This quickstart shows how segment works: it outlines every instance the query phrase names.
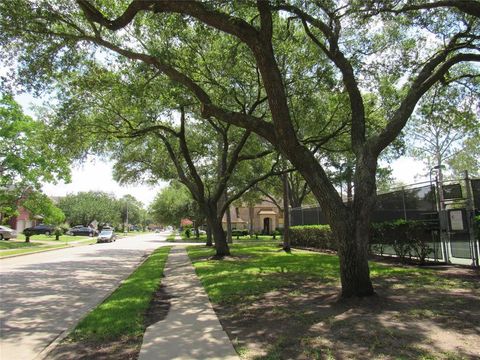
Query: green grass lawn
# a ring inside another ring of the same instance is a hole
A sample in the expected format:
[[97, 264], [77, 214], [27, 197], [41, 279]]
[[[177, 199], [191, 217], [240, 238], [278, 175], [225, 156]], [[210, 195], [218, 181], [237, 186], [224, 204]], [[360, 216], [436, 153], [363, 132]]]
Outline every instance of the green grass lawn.
[[[52, 242], [68, 242], [86, 241], [90, 239], [94, 239], [97, 237], [82, 236], [64, 235], [60, 236], [58, 241], [55, 239], [55, 235], [47, 235], [41, 234], [39, 235], [33, 235], [30, 237], [30, 241]], [[23, 234], [18, 234], [17, 236], [17, 240], [24, 241], [25, 241], [25, 235]]]
[[[370, 262], [371, 278], [379, 295], [369, 298], [337, 301], [340, 288], [338, 256], [334, 255], [294, 249], [291, 254], [284, 253], [280, 247], [263, 244], [237, 244], [231, 246], [232, 257], [221, 260], [208, 259], [214, 254], [214, 249], [196, 246], [188, 247], [187, 251], [204, 286], [226, 330], [234, 340], [234, 346], [244, 359], [266, 360], [294, 358], [322, 359], [335, 358], [355, 358], [356, 353], [363, 353], [365, 358], [406, 359], [467, 359], [471, 351], [479, 351], [480, 344], [472, 350], [464, 338], [475, 343], [475, 323], [479, 322], [480, 285], [478, 272], [473, 271], [465, 276], [442, 276], [442, 270]], [[452, 350], [433, 348], [429, 345], [433, 341], [439, 341], [446, 336], [456, 338], [457, 343], [450, 339]], [[436, 335], [427, 330], [436, 325]], [[432, 340], [431, 336], [439, 336], [438, 340]], [[253, 338], [249, 334], [262, 334]], [[252, 350], [248, 345], [256, 343]]]
[[[248, 235], [246, 236], [232, 236], [233, 243], [256, 243], [260, 242], [263, 244], [266, 242], [282, 242], [282, 237], [277, 235], [274, 240], [272, 235], [264, 235], [252, 236]], [[192, 232], [192, 236], [188, 239], [182, 232], [181, 236], [183, 241], [190, 242], [206, 242], [207, 236], [205, 233], [196, 238], [194, 232]], [[167, 241], [173, 241], [176, 235], [174, 234], [167, 237]]]
[[180, 234], [181, 238], [182, 239], [176, 239], [176, 237], [180, 235], [176, 232], [173, 233], [167, 236], [166, 241], [171, 242], [190, 242], [194, 243], [196, 242], [201, 243], [205, 243], [206, 241], [206, 235], [202, 235], [201, 234], [199, 238], [197, 238], [193, 235], [189, 238], [184, 235], [185, 234]]
[[31, 242], [29, 243], [14, 241], [9, 240], [11, 241], [0, 241], [0, 250], [20, 249], [36, 247], [42, 245], [39, 243], [33, 243]]
[[144, 334], [145, 327], [144, 316], [145, 312], [148, 308], [154, 293], [158, 288], [163, 274], [163, 269], [171, 247], [162, 247], [157, 250], [123, 282], [121, 286], [110, 295], [107, 299], [88, 314], [76, 327], [69, 336], [69, 339], [75, 341], [87, 341], [100, 342], [119, 339], [123, 337], [138, 337]]
[[173, 234], [168, 235], [166, 239], [166, 241], [173, 242], [175, 241], [175, 237], [178, 235], [175, 233], [171, 233]]
[[[339, 261], [336, 255], [299, 250], [295, 250], [290, 254], [285, 253], [280, 247], [269, 245], [233, 244], [231, 249], [234, 259], [226, 261], [211, 261], [206, 258], [214, 255], [214, 249], [194, 246], [187, 248], [188, 253], [203, 284], [212, 301], [216, 303], [227, 302], [233, 302], [246, 296], [256, 296], [287, 285], [297, 278], [307, 279], [314, 279], [325, 284], [339, 285]], [[405, 286], [412, 288], [446, 288], [454, 286], [460, 288], [474, 286], [469, 282], [464, 282], [458, 279], [447, 279], [436, 275], [434, 270], [411, 267], [396, 267], [370, 262], [370, 270], [372, 279], [384, 279], [392, 277], [406, 281]]]
[[209, 296], [214, 303], [235, 302], [246, 297], [253, 297], [286, 285], [298, 276], [313, 276], [325, 282], [338, 282], [338, 261], [335, 256], [303, 251], [295, 251], [288, 255], [278, 247], [266, 245], [253, 245], [233, 244], [231, 248], [232, 254], [237, 257], [232, 260], [224, 261], [211, 261], [206, 259], [214, 254], [214, 249], [193, 246], [187, 248], [188, 253], [203, 284]]
[[38, 235], [31, 237], [29, 243], [25, 242], [25, 238], [23, 234], [21, 234], [15, 239], [11, 239], [8, 241], [0, 241], [0, 257], [15, 255], [26, 254], [68, 247], [75, 243], [85, 245], [96, 243], [96, 237], [91, 238], [91, 237], [80, 236], [76, 237], [72, 236], [64, 236], [60, 237], [60, 241], [56, 241], [54, 236]]

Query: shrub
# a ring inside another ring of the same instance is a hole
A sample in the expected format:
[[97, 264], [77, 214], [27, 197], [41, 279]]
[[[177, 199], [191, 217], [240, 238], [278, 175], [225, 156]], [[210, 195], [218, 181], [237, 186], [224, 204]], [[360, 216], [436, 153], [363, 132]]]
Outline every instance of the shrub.
[[400, 219], [392, 222], [374, 223], [372, 226], [372, 230], [370, 248], [371, 252], [383, 255], [386, 246], [391, 246], [401, 261], [405, 262], [408, 257], [409, 261], [414, 255], [422, 265], [433, 249], [429, 246], [432, 241], [432, 224], [420, 221], [406, 221]]
[[337, 245], [329, 226], [327, 225], [305, 225], [303, 226], [294, 226], [290, 227], [290, 241], [292, 246], [296, 246], [309, 247], [321, 249], [332, 250], [337, 250]]
[[273, 239], [275, 240], [277, 236], [281, 235], [281, 233], [277, 230], [275, 230], [272, 234], [272, 239]]
[[59, 226], [54, 229], [55, 240], [59, 240], [60, 236], [64, 234], [63, 229]]
[[188, 228], [184, 230], [184, 237], [189, 238], [191, 237], [191, 228]]
[[238, 236], [236, 237], [243, 236], [247, 236], [248, 234], [248, 230], [232, 229], [232, 236]]
[[25, 229], [23, 232], [24, 236], [25, 234], [26, 242], [30, 242], [30, 237], [34, 235], [34, 232], [31, 230]]

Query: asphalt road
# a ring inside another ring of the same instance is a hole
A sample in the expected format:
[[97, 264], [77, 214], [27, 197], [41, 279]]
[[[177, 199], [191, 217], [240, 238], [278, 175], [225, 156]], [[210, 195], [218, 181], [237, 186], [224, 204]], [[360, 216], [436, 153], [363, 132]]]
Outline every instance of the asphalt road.
[[129, 276], [144, 257], [160, 246], [171, 245], [164, 242], [166, 234], [143, 235], [118, 240], [113, 243], [96, 244], [10, 258], [0, 260], [0, 360], [20, 359], [25, 360], [35, 359], [50, 344], [66, 330], [75, 325], [88, 311], [99, 303], [118, 286], [119, 282]]

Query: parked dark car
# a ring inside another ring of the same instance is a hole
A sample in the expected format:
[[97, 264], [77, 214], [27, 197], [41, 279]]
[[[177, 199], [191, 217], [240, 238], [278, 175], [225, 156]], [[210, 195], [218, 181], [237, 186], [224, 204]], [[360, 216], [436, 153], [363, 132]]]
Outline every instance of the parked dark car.
[[31, 227], [24, 229], [23, 233], [28, 233], [31, 235], [37, 235], [42, 234], [49, 235], [54, 233], [54, 227], [50, 225], [40, 224], [33, 227]]
[[94, 229], [90, 227], [82, 226], [76, 226], [72, 228], [66, 233], [75, 236], [88, 236], [92, 237], [96, 235], [97, 233], [98, 232]]
[[97, 243], [105, 242], [109, 242], [116, 241], [116, 235], [113, 229], [103, 229], [98, 236], [97, 241]]

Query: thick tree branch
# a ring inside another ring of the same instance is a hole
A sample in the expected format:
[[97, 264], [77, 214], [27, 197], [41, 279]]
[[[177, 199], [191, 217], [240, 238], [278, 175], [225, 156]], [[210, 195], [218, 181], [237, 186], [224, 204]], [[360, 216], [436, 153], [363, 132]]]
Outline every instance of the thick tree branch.
[[238, 162], [250, 160], [253, 160], [261, 158], [273, 153], [273, 150], [265, 150], [265, 151], [257, 153], [257, 154], [244, 155], [240, 155], [238, 158]]
[[136, 0], [132, 1], [122, 15], [112, 20], [107, 18], [87, 0], [76, 0], [87, 18], [104, 26], [109, 30], [116, 31], [125, 27], [131, 23], [140, 11], [150, 11], [154, 13], [169, 12], [182, 14], [191, 16], [205, 23], [222, 31], [235, 36], [239, 38], [252, 46], [259, 34], [257, 30], [247, 22], [242, 19], [209, 8], [208, 4], [197, 1], [184, 0], [180, 1], [160, 0], [153, 1], [145, 0]]
[[480, 18], [480, 2], [473, 0], [455, 0], [437, 1], [429, 2], [421, 4], [411, 4], [403, 6], [397, 9], [385, 6], [383, 6], [384, 1], [372, 1], [366, 6], [369, 8], [375, 5], [380, 5], [380, 7], [373, 10], [373, 14], [377, 14], [383, 12], [389, 12], [393, 13], [398, 14], [411, 11], [422, 10], [434, 9], [439, 8], [455, 8], [467, 14]]
[[252, 132], [247, 129], [231, 154], [229, 162], [227, 166], [223, 169], [224, 171], [221, 175], [216, 191], [216, 194], [212, 197], [215, 199], [220, 199], [226, 188], [229, 180], [235, 168], [238, 164], [238, 160], [241, 152]]
[[[341, 71], [344, 85], [349, 96], [351, 109], [352, 125], [351, 137], [352, 147], [356, 154], [359, 155], [365, 141], [365, 110], [363, 100], [354, 72], [353, 67], [351, 63], [339, 48], [339, 40], [340, 24], [333, 13], [327, 13], [330, 17], [333, 28], [322, 21], [314, 17], [295, 6], [287, 5], [282, 5], [278, 8], [290, 12], [297, 16], [302, 22], [306, 33], [310, 38], [325, 54], [337, 67]], [[329, 45], [328, 47], [319, 40], [311, 31], [308, 24], [318, 29], [325, 37]]]
[[178, 138], [179, 138], [180, 148], [182, 154], [187, 164], [190, 173], [200, 193], [203, 197], [204, 191], [204, 186], [203, 182], [198, 173], [194, 164], [186, 141], [185, 132], [185, 126], [186, 120], [184, 107], [180, 107], [181, 116], [180, 118], [181, 122], [181, 126]]
[[457, 54], [445, 60], [449, 52], [446, 50], [430, 60], [424, 67], [416, 79], [411, 86], [409, 91], [405, 98], [400, 105], [383, 131], [378, 135], [371, 138], [369, 142], [372, 150], [377, 155], [391, 143], [400, 133], [413, 112], [417, 103], [420, 99], [435, 83], [440, 81], [449, 70], [455, 65], [462, 62], [480, 62], [480, 54], [466, 53]]
[[222, 211], [225, 212], [227, 208], [231, 205], [230, 204], [237, 200], [245, 193], [249, 190], [250, 190], [257, 184], [262, 181], [263, 181], [272, 176], [277, 176], [290, 172], [295, 171], [294, 169], [290, 169], [281, 171], [273, 171], [273, 170], [276, 165], [277, 164], [274, 164], [271, 171], [267, 173], [262, 176], [255, 179], [249, 182], [245, 187], [238, 191], [235, 195], [231, 197], [227, 200], [222, 208]]

